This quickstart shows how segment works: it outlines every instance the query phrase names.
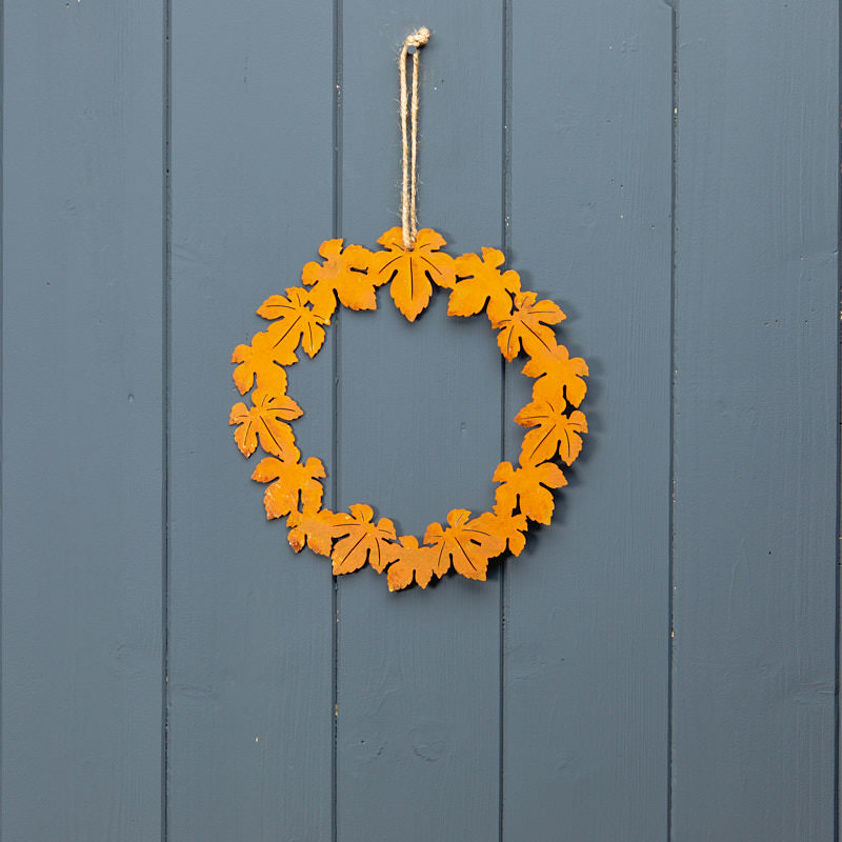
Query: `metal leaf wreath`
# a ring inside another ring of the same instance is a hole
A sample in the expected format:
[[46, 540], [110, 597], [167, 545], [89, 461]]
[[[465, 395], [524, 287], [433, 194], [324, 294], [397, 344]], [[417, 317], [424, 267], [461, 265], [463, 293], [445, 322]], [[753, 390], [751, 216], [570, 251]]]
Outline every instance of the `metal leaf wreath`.
[[[286, 517], [291, 547], [297, 552], [306, 546], [314, 553], [331, 558], [334, 575], [351, 573], [368, 564], [378, 573], [386, 572], [389, 590], [401, 590], [414, 582], [423, 588], [452, 569], [466, 578], [485, 580], [489, 561], [507, 551], [516, 556], [522, 552], [530, 521], [548, 525], [554, 510], [553, 490], [567, 484], [559, 462], [569, 465], [579, 456], [588, 422], [579, 407], [586, 393], [587, 366], [583, 358], [570, 358], [567, 348], [556, 341], [555, 327], [566, 317], [557, 304], [521, 287], [518, 272], [503, 269], [505, 255], [493, 247], [455, 257], [443, 251], [445, 238], [430, 228], [418, 230], [415, 216], [417, 181], [418, 50], [430, 36], [425, 28], [407, 37], [400, 55], [401, 123], [403, 146], [402, 226], [388, 230], [377, 240], [383, 249], [373, 251], [332, 238], [319, 246], [320, 262], [309, 262], [303, 267], [301, 283], [267, 299], [256, 312], [271, 323], [248, 344], [235, 347], [233, 379], [241, 395], [251, 391], [251, 406], [237, 402], [229, 415], [237, 446], [247, 459], [260, 447], [267, 455], [256, 465], [251, 478], [267, 485], [263, 497], [268, 519]], [[446, 524], [429, 524], [421, 541], [410, 535], [398, 536], [392, 521], [384, 517], [376, 521], [370, 505], [352, 504], [347, 512], [334, 512], [322, 506], [325, 468], [319, 457], [301, 458], [290, 423], [304, 413], [287, 392], [286, 366], [297, 363], [299, 348], [312, 358], [320, 351], [337, 304], [353, 310], [377, 310], [376, 289], [387, 284], [396, 307], [412, 323], [428, 305], [434, 288], [449, 290], [448, 316], [472, 317], [484, 312], [496, 333], [499, 349], [508, 362], [523, 353], [528, 358], [522, 373], [533, 379], [532, 400], [515, 415], [515, 422], [528, 429], [523, 438], [518, 466], [502, 461], [492, 474], [496, 487], [494, 508], [475, 517], [466, 508], [449, 511]], [[410, 47], [414, 47], [411, 110], [407, 111], [406, 62]], [[407, 112], [411, 122], [411, 145], [407, 140]]]

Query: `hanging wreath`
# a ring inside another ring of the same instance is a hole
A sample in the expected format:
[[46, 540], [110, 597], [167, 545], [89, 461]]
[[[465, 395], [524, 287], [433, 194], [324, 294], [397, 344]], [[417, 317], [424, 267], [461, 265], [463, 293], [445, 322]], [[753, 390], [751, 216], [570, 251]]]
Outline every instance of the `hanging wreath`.
[[[233, 380], [241, 395], [251, 392], [251, 406], [238, 401], [229, 416], [238, 448], [247, 459], [260, 447], [267, 455], [256, 465], [251, 478], [265, 484], [264, 505], [268, 519], [286, 518], [289, 543], [296, 552], [305, 548], [331, 559], [334, 575], [350, 574], [368, 564], [378, 573], [386, 572], [389, 590], [401, 590], [414, 582], [422, 588], [451, 570], [470, 579], [485, 580], [489, 561], [507, 551], [516, 556], [522, 552], [530, 522], [549, 524], [554, 510], [553, 491], [567, 484], [559, 462], [569, 465], [579, 456], [588, 422], [579, 407], [586, 393], [587, 364], [556, 341], [555, 327], [566, 317], [557, 304], [523, 288], [517, 271], [503, 269], [505, 255], [493, 247], [455, 257], [442, 250], [446, 240], [432, 228], [417, 229], [416, 208], [417, 91], [418, 49], [430, 36], [425, 28], [407, 38], [400, 56], [403, 155], [402, 226], [389, 229], [377, 241], [382, 248], [375, 251], [337, 239], [325, 240], [318, 249], [321, 260], [304, 265], [300, 285], [288, 288], [285, 295], [271, 295], [256, 311], [271, 324], [233, 352]], [[346, 513], [323, 508], [324, 465], [318, 457], [301, 458], [291, 425], [304, 411], [287, 393], [286, 367], [298, 363], [300, 350], [312, 359], [323, 346], [326, 330], [339, 304], [351, 310], [377, 310], [377, 288], [386, 285], [399, 311], [412, 323], [426, 309], [435, 288], [449, 291], [447, 316], [467, 318], [485, 313], [497, 335], [499, 350], [508, 362], [520, 355], [528, 357], [522, 373], [533, 379], [532, 400], [515, 415], [515, 422], [526, 428], [517, 466], [501, 461], [492, 475], [497, 486], [492, 509], [475, 516], [467, 509], [452, 509], [443, 524], [430, 523], [421, 540], [411, 535], [398, 536], [392, 520], [385, 517], [376, 520], [369, 504], [352, 504]], [[409, 48], [414, 46], [411, 120], [412, 176], [410, 181], [406, 124], [407, 102], [405, 67]]]

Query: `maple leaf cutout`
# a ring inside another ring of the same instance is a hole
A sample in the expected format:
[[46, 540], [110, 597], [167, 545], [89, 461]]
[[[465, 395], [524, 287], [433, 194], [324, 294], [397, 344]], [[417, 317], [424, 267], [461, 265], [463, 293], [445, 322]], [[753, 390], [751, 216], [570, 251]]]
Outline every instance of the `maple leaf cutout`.
[[384, 547], [384, 554], [388, 565], [387, 582], [390, 591], [402, 590], [412, 584], [413, 579], [422, 589], [426, 588], [434, 575], [439, 578], [446, 573], [449, 566], [449, 559], [431, 546], [419, 546], [418, 540], [413, 536], [400, 536], [400, 545], [390, 543]]
[[482, 258], [473, 253], [464, 254], [455, 259], [456, 283], [450, 295], [448, 306], [448, 315], [465, 317], [477, 314], [487, 305], [486, 312], [492, 322], [501, 320], [511, 313], [513, 304], [511, 295], [520, 292], [520, 279], [518, 273], [512, 270], [501, 272], [499, 268], [505, 260], [504, 254], [498, 249], [482, 247]]
[[575, 407], [579, 406], [586, 393], [586, 383], [582, 378], [588, 375], [588, 366], [582, 358], [570, 358], [567, 348], [562, 345], [555, 344], [548, 350], [544, 350], [533, 355], [523, 368], [523, 374], [537, 379], [533, 387], [533, 398], [556, 401], [563, 396]]
[[327, 509], [316, 510], [308, 508], [303, 511], [293, 510], [287, 518], [287, 525], [290, 530], [288, 536], [289, 544], [295, 552], [300, 552], [306, 544], [315, 553], [325, 556], [330, 556], [333, 542], [337, 533], [337, 527], [351, 517], [343, 513], [335, 513]]
[[384, 233], [377, 241], [386, 250], [371, 253], [369, 270], [378, 285], [390, 282], [390, 295], [401, 313], [411, 322], [427, 307], [432, 293], [431, 281], [444, 288], [452, 288], [455, 281], [454, 258], [440, 250], [446, 243], [445, 238], [430, 228], [419, 229], [415, 244], [409, 249], [404, 248], [401, 227], [393, 227]]
[[501, 507], [495, 507], [495, 512], [485, 512], [476, 519], [476, 523], [480, 525], [490, 533], [505, 539], [509, 551], [515, 556], [519, 556], [525, 547], [526, 540], [525, 533], [528, 527], [526, 517], [521, 514], [506, 513]]
[[320, 507], [324, 490], [319, 479], [326, 476], [322, 461], [315, 457], [310, 457], [304, 465], [297, 461], [285, 461], [270, 456], [262, 459], [252, 474], [252, 479], [265, 483], [271, 483], [264, 492], [264, 503], [268, 520], [288, 515], [298, 508], [300, 500], [302, 510], [315, 510]]
[[582, 446], [581, 434], [587, 433], [587, 422], [585, 414], [580, 410], [573, 411], [569, 416], [565, 414], [566, 404], [563, 399], [557, 397], [554, 401], [536, 400], [526, 405], [515, 417], [515, 422], [524, 427], [538, 427], [524, 435], [521, 451], [527, 461], [534, 464], [552, 459], [558, 454], [568, 466], [579, 456]]
[[[232, 363], [238, 363], [232, 374], [236, 386], [241, 394], [248, 392], [256, 380], [257, 386], [277, 395], [285, 394], [287, 386], [287, 375], [282, 365], [290, 363], [288, 356], [278, 360], [278, 354], [275, 349], [275, 339], [267, 332], [260, 332], [253, 337], [251, 345], [239, 344], [232, 354]], [[293, 354], [292, 362], [296, 361]]]
[[267, 319], [277, 320], [269, 329], [269, 333], [275, 341], [274, 348], [278, 358], [291, 355], [297, 360], [296, 352], [300, 344], [309, 357], [314, 357], [324, 343], [325, 337], [324, 325], [330, 321], [310, 307], [310, 294], [302, 287], [291, 287], [286, 290], [288, 296], [276, 295], [271, 296], [257, 309], [257, 314]]
[[302, 271], [302, 280], [305, 285], [314, 287], [310, 292], [310, 299], [316, 312], [328, 321], [336, 310], [336, 297], [346, 307], [355, 310], [376, 310], [375, 287], [381, 283], [366, 272], [371, 254], [367, 248], [351, 244], [342, 250], [343, 238], [323, 241], [318, 250], [324, 261], [320, 263], [312, 261], [305, 264]]
[[537, 465], [526, 462], [521, 454], [520, 467], [516, 469], [508, 462], [501, 462], [496, 469], [492, 479], [501, 484], [495, 491], [496, 511], [510, 515], [518, 506], [521, 513], [531, 520], [544, 524], [550, 524], [554, 507], [554, 499], [551, 489], [563, 487], [567, 482], [560, 468], [555, 463], [545, 462]]
[[447, 517], [448, 527], [444, 528], [438, 523], [429, 524], [424, 536], [424, 543], [432, 545], [438, 551], [439, 569], [446, 571], [452, 565], [457, 572], [467, 578], [484, 581], [489, 560], [505, 551], [506, 539], [490, 532], [486, 526], [478, 519], [470, 520], [471, 511], [462, 509], [455, 509], [450, 511]]
[[522, 348], [528, 354], [532, 355], [543, 350], [551, 350], [556, 343], [554, 330], [550, 325], [558, 324], [567, 317], [552, 300], [536, 301], [538, 295], [534, 292], [525, 291], [515, 294], [513, 312], [492, 322], [493, 328], [500, 330], [497, 337], [498, 345], [504, 357], [509, 361], [513, 360]]
[[336, 536], [342, 536], [336, 543], [331, 556], [333, 563], [333, 574], [338, 575], [354, 572], [366, 564], [366, 560], [379, 574], [385, 566], [384, 550], [385, 542], [395, 540], [396, 536], [394, 525], [388, 518], [381, 518], [376, 524], [372, 522], [373, 511], [370, 506], [363, 504], [350, 505], [350, 518], [336, 527]]
[[297, 461], [300, 455], [296, 447], [293, 430], [285, 421], [296, 419], [302, 415], [303, 411], [293, 399], [285, 395], [276, 396], [257, 388], [252, 395], [252, 408], [247, 407], [245, 403], [239, 402], [232, 407], [229, 419], [229, 425], [237, 425], [234, 435], [235, 441], [242, 454], [248, 458], [254, 453], [259, 441], [260, 445], [266, 452], [288, 461]]

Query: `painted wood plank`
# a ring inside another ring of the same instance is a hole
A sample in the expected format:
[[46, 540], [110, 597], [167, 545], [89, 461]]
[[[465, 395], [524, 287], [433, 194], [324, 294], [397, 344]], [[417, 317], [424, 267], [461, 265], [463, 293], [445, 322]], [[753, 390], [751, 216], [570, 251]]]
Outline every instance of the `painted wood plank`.
[[813, 3], [682, 3], [680, 8], [675, 387], [675, 638], [674, 661], [673, 838], [684, 841], [833, 839], [837, 344], [838, 6], [830, 0]]
[[7, 3], [4, 8], [3, 373], [2, 637], [2, 804], [0, 830], [3, 840], [150, 840], [159, 838], [161, 821], [162, 563], [162, 4], [124, 0], [74, 3]]
[[[495, 572], [486, 584], [449, 577], [432, 590], [389, 594], [384, 579], [367, 570], [339, 580], [337, 815], [339, 839], [452, 839], [481, 842], [496, 838], [498, 828], [499, 726], [499, 585]], [[405, 35], [422, 24], [432, 29], [432, 40], [422, 53], [420, 224], [442, 230], [455, 254], [501, 244], [501, 16], [484, 2], [398, 2], [387, 10], [368, 0], [343, 8], [342, 234], [372, 247], [381, 232], [398, 223], [400, 142], [397, 115], [397, 54]], [[339, 352], [339, 503], [370, 502], [380, 514], [394, 518], [403, 532], [420, 536], [429, 522], [443, 520], [450, 508], [489, 509], [493, 492], [491, 476], [500, 454], [501, 361], [487, 319], [447, 320], [444, 292], [412, 326], [404, 320], [383, 288], [377, 314], [342, 314]]]
[[[300, 282], [301, 268], [332, 229], [332, 20], [330, 3], [280, 4], [266, 0], [245, 6], [218, 1], [174, 0], [172, 15], [172, 381], [171, 385], [170, 600], [169, 836], [171, 840], [322, 840], [330, 838], [332, 726], [332, 584], [329, 566], [289, 550], [283, 523], [265, 521], [261, 486], [249, 479], [257, 457], [248, 462], [235, 450], [227, 410], [239, 398], [230, 377], [230, 351], [265, 325], [253, 312], [266, 297]], [[295, 426], [302, 453], [329, 457], [331, 450], [331, 337], [319, 356], [289, 369], [289, 392], [308, 413]]]
[[[558, 338], [590, 364], [589, 392], [583, 405], [591, 428], [581, 458], [567, 473], [569, 486], [558, 496], [554, 523], [529, 539], [525, 555], [507, 563], [505, 611], [503, 833], [507, 840], [657, 840], [666, 836], [667, 755], [671, 125], [671, 10], [664, 4], [603, 0], [585, 5], [513, 4], [511, 60], [511, 238], [514, 264], [530, 287], [558, 301], [568, 316]], [[509, 365], [506, 440], [510, 456], [516, 459], [523, 431], [509, 421], [529, 398], [532, 381], [520, 375], [521, 363]]]

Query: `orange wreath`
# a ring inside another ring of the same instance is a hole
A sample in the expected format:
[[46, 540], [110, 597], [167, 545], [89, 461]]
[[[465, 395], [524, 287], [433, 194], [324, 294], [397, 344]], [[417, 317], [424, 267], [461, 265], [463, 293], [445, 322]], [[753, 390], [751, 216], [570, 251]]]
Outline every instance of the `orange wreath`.
[[[516, 556], [523, 550], [530, 521], [548, 525], [554, 510], [553, 490], [567, 484], [559, 462], [569, 465], [579, 456], [588, 422], [579, 407], [586, 393], [587, 364], [556, 342], [555, 327], [566, 317], [557, 304], [521, 287], [518, 272], [502, 269], [504, 253], [491, 248], [454, 257], [441, 250], [446, 240], [432, 229], [421, 229], [407, 248], [401, 227], [394, 227], [377, 241], [384, 248], [373, 252], [357, 244], [344, 247], [342, 238], [324, 241], [318, 250], [323, 260], [304, 265], [301, 286], [288, 288], [285, 295], [271, 295], [256, 312], [272, 323], [253, 337], [250, 345], [237, 345], [232, 357], [234, 382], [241, 395], [251, 391], [251, 407], [240, 401], [232, 407], [229, 419], [238, 448], [247, 459], [259, 447], [268, 454], [257, 464], [251, 479], [267, 484], [264, 501], [267, 519], [286, 517], [291, 547], [298, 553], [305, 545], [317, 554], [331, 558], [334, 575], [351, 573], [368, 564], [378, 573], [386, 572], [389, 590], [401, 590], [415, 581], [422, 588], [451, 570], [470, 579], [485, 580], [489, 561], [507, 551]], [[528, 358], [522, 372], [533, 379], [532, 400], [515, 415], [515, 422], [526, 428], [517, 467], [502, 461], [492, 474], [496, 487], [494, 508], [475, 517], [466, 509], [450, 510], [446, 525], [430, 523], [421, 541], [410, 535], [397, 536], [393, 521], [384, 517], [375, 522], [372, 507], [362, 504], [351, 505], [348, 512], [334, 512], [322, 506], [325, 465], [315, 456], [302, 461], [290, 423], [304, 412], [287, 393], [286, 366], [297, 363], [299, 348], [312, 358], [318, 353], [338, 303], [353, 310], [376, 310], [376, 289], [386, 284], [399, 311], [412, 323], [428, 304], [435, 286], [449, 290], [448, 316], [470, 317], [485, 312], [497, 334], [498, 347], [508, 362], [523, 352]]]

